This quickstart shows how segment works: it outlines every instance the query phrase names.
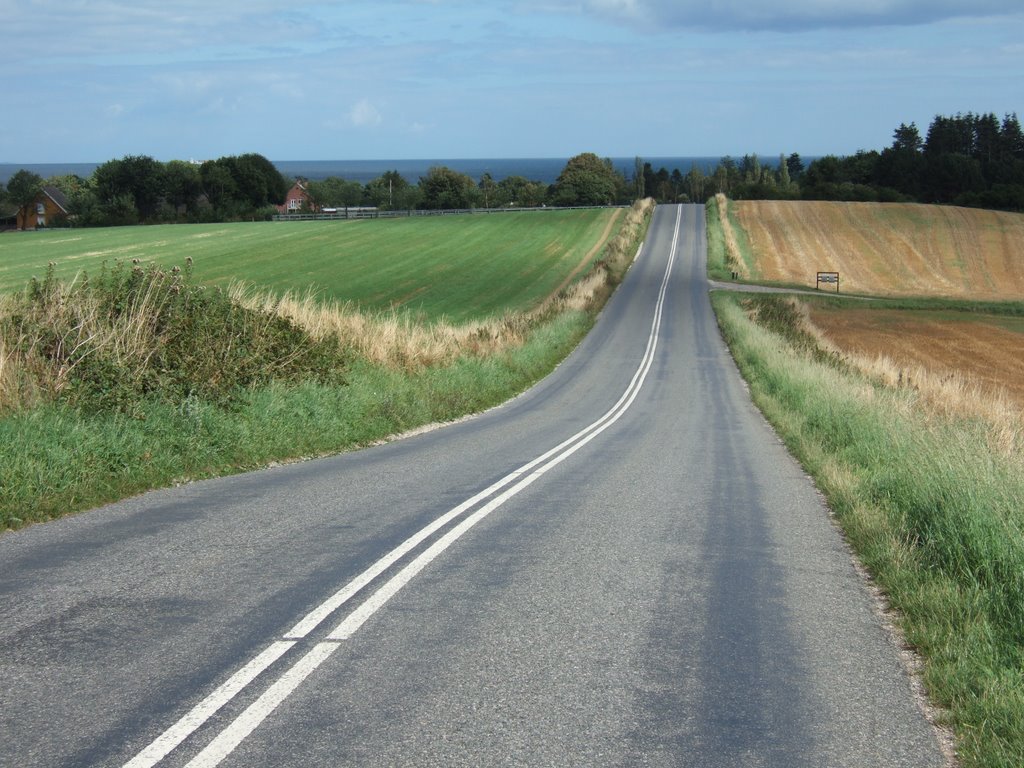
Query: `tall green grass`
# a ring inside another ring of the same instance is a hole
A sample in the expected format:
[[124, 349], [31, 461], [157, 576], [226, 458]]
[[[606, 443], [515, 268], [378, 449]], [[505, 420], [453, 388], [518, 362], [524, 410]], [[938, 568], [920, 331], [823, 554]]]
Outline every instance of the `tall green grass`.
[[739, 254], [739, 258], [747, 274], [756, 279], [760, 276], [748, 233], [739, 220], [736, 205], [727, 205], [726, 209], [727, 219], [733, 235]]
[[713, 197], [706, 202], [705, 207], [707, 247], [707, 270], [710, 277], [719, 280], [730, 280], [734, 269], [728, 254], [720, 218], [719, 207], [720, 203], [718, 199]]
[[710, 277], [721, 280], [730, 280], [734, 271], [748, 281], [751, 275], [756, 275], [756, 266], [748, 236], [740, 225], [736, 216], [735, 208], [724, 194], [718, 194], [707, 202], [705, 207], [707, 242], [707, 269]]
[[[940, 416], [922, 407], [914, 390], [884, 388], [816, 350], [799, 332], [799, 318], [777, 297], [743, 299], [719, 292], [712, 297], [720, 326], [756, 402], [822, 489], [857, 553], [898, 612], [906, 638], [924, 659], [924, 683], [957, 735], [963, 765], [1006, 768], [1024, 765], [1024, 456], [997, 451], [989, 425], [977, 419]], [[750, 314], [766, 320], [766, 326], [753, 322]]]
[[[1024, 301], [1004, 301], [1000, 302], [978, 301], [932, 297], [899, 297], [897, 298], [873, 298], [870, 305], [871, 309], [894, 309], [925, 312], [936, 312], [972, 314], [990, 316], [998, 315], [1014, 318], [1024, 317]], [[806, 298], [825, 307], [844, 308], [852, 306], [846, 296], [824, 293]]]
[[226, 406], [190, 394], [175, 403], [155, 395], [135, 400], [131, 413], [114, 411], [88, 412], [63, 402], [50, 403], [0, 419], [0, 529], [41, 521], [182, 480], [218, 476], [260, 467], [272, 461], [324, 455], [363, 446], [419, 425], [452, 419], [496, 405], [546, 374], [570, 351], [589, 327], [590, 316], [583, 312], [566, 313], [537, 329], [525, 345], [487, 358], [461, 358], [453, 364], [410, 372], [356, 361], [347, 372], [345, 384], [306, 381], [294, 384], [276, 382], [253, 389], [240, 389]]

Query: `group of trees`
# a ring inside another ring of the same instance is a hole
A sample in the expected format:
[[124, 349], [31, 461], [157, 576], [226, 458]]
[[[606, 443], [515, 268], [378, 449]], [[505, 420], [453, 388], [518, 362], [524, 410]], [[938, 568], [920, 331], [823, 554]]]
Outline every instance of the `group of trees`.
[[[28, 212], [44, 185], [59, 188], [68, 203], [68, 225], [97, 226], [186, 221], [217, 221], [269, 217], [284, 200], [293, 181], [284, 177], [269, 160], [258, 154], [225, 157], [199, 164], [181, 161], [161, 162], [147, 156], [128, 156], [102, 164], [88, 179], [73, 175], [42, 178], [26, 170], [19, 171], [9, 181], [6, 197], [8, 204]], [[334, 207], [373, 206], [383, 210], [530, 207], [546, 205], [597, 205], [627, 203], [633, 199], [634, 186], [610, 163], [589, 152], [570, 159], [555, 183], [551, 185], [514, 175], [497, 181], [487, 172], [479, 181], [445, 166], [434, 166], [414, 185], [396, 171], [389, 171], [366, 184], [334, 177], [304, 183], [310, 207], [316, 210]]]
[[915, 123], [902, 124], [895, 130], [892, 145], [880, 151], [862, 151], [846, 158], [826, 157], [815, 161], [808, 170], [807, 183], [803, 185], [804, 197], [821, 199], [911, 200], [928, 203], [941, 203], [1024, 211], [1024, 136], [1016, 114], [1007, 115], [1000, 121], [994, 114], [978, 115], [968, 113], [951, 117], [936, 116], [923, 139]]
[[655, 172], [650, 164], [638, 159], [634, 182], [639, 196], [650, 196], [661, 202], [703, 202], [720, 192], [736, 199], [777, 198], [796, 198], [800, 196], [798, 181], [805, 169], [800, 154], [795, 153], [787, 157], [781, 154], [777, 164], [762, 163], [757, 154], [748, 154], [738, 161], [730, 156], [723, 157], [712, 171], [693, 164], [685, 175], [677, 168], [670, 173], [664, 167]]
[[57, 176], [46, 179], [26, 170], [19, 170], [7, 183], [6, 200], [21, 213], [27, 213], [44, 186], [56, 187], [67, 201], [68, 222], [80, 226], [107, 226], [141, 223], [231, 220], [262, 215], [270, 206], [283, 202], [290, 184], [269, 160], [259, 154], [251, 153], [238, 156], [228, 156], [198, 164], [175, 160], [164, 163], [147, 156], [127, 156], [101, 164], [88, 179], [73, 175]]
[[1000, 121], [995, 114], [978, 115], [971, 113], [935, 117], [923, 139], [915, 123], [901, 124], [895, 131], [892, 145], [880, 151], [861, 151], [846, 157], [830, 155], [815, 159], [806, 168], [798, 153], [780, 156], [777, 163], [763, 164], [756, 155], [746, 155], [739, 161], [724, 157], [713, 170], [693, 166], [687, 174], [662, 168], [655, 173], [649, 164], [638, 164], [638, 190], [661, 201], [705, 201], [720, 191], [735, 199], [796, 199], [874, 201], [916, 201], [1024, 211], [1024, 135], [1016, 114], [1007, 115]]
[[415, 184], [411, 184], [396, 171], [390, 171], [364, 185], [334, 177], [306, 183], [306, 190], [313, 208], [367, 205], [386, 210], [426, 209], [430, 210], [451, 209], [585, 205], [599, 205], [627, 203], [632, 200], [633, 187], [621, 172], [616, 171], [609, 160], [602, 159], [591, 153], [583, 153], [570, 159], [554, 184], [549, 185], [517, 175], [510, 176], [497, 181], [486, 171], [478, 182], [468, 175], [444, 166], [434, 166]]
[[[448, 209], [621, 204], [648, 195], [662, 202], [705, 201], [721, 191], [735, 199], [814, 199], [943, 203], [1024, 211], [1024, 136], [1016, 113], [999, 120], [994, 113], [935, 117], [923, 139], [915, 123], [902, 124], [895, 130], [892, 145], [880, 151], [860, 151], [851, 156], [818, 157], [806, 167], [799, 154], [780, 155], [777, 162], [764, 163], [754, 154], [738, 160], [724, 156], [714, 169], [692, 166], [688, 171], [657, 169], [637, 158], [632, 179], [592, 152], [572, 157], [552, 185], [514, 175], [497, 181], [487, 172], [478, 180], [445, 166], [433, 166], [415, 185], [393, 170], [365, 184], [333, 177], [306, 183], [312, 208], [371, 206], [383, 209]], [[251, 153], [196, 164], [182, 161], [161, 162], [147, 156], [129, 156], [100, 165], [88, 180], [74, 175], [45, 179], [23, 169], [10, 178], [6, 191], [0, 184], [0, 199], [27, 218], [44, 183], [58, 188], [68, 201], [69, 222], [80, 227], [174, 221], [217, 221], [267, 217], [284, 201], [291, 183], [262, 155]]]

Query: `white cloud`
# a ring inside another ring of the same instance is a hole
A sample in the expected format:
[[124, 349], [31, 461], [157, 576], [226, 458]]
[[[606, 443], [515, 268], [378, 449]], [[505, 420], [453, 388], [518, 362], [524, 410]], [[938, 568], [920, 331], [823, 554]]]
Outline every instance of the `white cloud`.
[[364, 98], [355, 104], [352, 108], [349, 115], [352, 125], [361, 128], [378, 126], [382, 121], [382, 117], [379, 111], [369, 100]]
[[[583, 7], [587, 12], [609, 18], [640, 22], [649, 27], [688, 27], [700, 29], [734, 29], [791, 31], [824, 28], [921, 25], [956, 18], [987, 18], [997, 16], [1023, 16], [1024, 12], [1018, 0], [857, 0], [720, 0], [711, 3], [706, 0], [584, 0]], [[565, 2], [562, 7], [566, 10], [580, 7], [579, 3]]]
[[232, 47], [245, 50], [278, 44], [283, 39], [310, 39], [318, 34], [316, 27], [299, 16], [282, 14], [282, 6], [269, 0], [226, 0], [208, 4], [205, 0], [179, 0], [169, 3], [164, 0], [102, 0], [98, 2], [79, 0], [10, 0], [11, 10], [3, 14], [5, 27], [5, 51], [0, 58], [92, 56], [102, 58], [141, 54], [187, 58], [204, 49]]

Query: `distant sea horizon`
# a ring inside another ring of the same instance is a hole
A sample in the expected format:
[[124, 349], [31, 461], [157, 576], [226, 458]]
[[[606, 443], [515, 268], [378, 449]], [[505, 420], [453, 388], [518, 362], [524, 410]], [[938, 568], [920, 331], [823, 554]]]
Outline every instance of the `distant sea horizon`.
[[[565, 158], [492, 158], [456, 159], [355, 160], [271, 160], [284, 176], [319, 180], [336, 177], [365, 184], [388, 171], [396, 171], [411, 183], [415, 183], [434, 166], [444, 166], [465, 174], [477, 181], [487, 172], [497, 181], [512, 176], [522, 176], [530, 180], [549, 184], [553, 183], [569, 161]], [[74, 174], [87, 178], [102, 163], [0, 163], [0, 183], [5, 184], [21, 168], [45, 177]], [[670, 172], [677, 169], [685, 175], [694, 165], [706, 173], [713, 171], [722, 157], [681, 157], [642, 157], [643, 162], [650, 162], [655, 171], [664, 168]], [[634, 171], [635, 157], [614, 158], [610, 160], [616, 169], [631, 178]]]

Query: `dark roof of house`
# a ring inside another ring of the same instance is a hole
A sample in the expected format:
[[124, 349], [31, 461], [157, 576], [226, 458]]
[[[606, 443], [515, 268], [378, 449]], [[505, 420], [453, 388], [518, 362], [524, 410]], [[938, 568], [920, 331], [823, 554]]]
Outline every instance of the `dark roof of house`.
[[54, 203], [60, 207], [63, 212], [68, 213], [68, 202], [65, 196], [57, 187], [48, 185], [42, 188], [43, 193], [47, 195]]

